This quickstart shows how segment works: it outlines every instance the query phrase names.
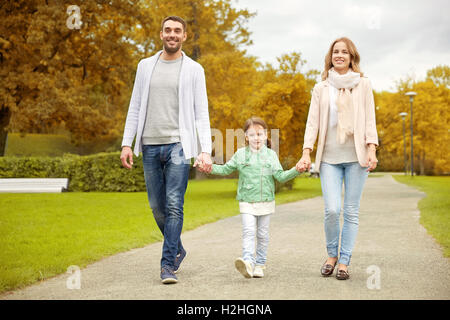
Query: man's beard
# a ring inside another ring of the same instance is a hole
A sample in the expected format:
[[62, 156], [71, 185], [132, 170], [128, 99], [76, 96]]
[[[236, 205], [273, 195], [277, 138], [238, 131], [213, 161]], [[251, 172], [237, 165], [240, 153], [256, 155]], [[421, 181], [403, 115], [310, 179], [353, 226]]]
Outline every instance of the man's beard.
[[179, 41], [175, 47], [171, 47], [166, 43], [169, 41], [164, 41], [163, 44], [164, 50], [168, 53], [172, 54], [177, 52], [181, 47], [181, 42]]

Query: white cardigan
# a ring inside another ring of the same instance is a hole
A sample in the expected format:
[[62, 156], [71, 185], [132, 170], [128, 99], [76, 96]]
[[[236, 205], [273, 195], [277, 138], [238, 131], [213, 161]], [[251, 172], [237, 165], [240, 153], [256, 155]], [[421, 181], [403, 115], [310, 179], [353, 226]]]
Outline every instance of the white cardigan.
[[[202, 66], [187, 56], [182, 52], [183, 57], [179, 82], [179, 127], [181, 143], [186, 159], [195, 157], [201, 152], [211, 153], [211, 137], [206, 86], [204, 71]], [[150, 82], [153, 70], [159, 57], [162, 52], [162, 50], [153, 56], [141, 60], [138, 65], [133, 89], [123, 135], [122, 146], [131, 146], [136, 135], [136, 140], [134, 148], [134, 152], [137, 157], [142, 150], [142, 136], [145, 124]]]

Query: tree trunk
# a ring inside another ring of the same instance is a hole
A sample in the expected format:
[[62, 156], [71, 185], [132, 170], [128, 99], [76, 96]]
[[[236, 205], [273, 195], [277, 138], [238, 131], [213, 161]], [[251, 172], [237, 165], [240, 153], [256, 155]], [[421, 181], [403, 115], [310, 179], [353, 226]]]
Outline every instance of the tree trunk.
[[425, 175], [425, 154], [423, 151], [420, 155], [419, 162], [420, 171], [420, 175]]
[[199, 34], [198, 29], [199, 29], [198, 25], [197, 16], [197, 5], [195, 2], [191, 2], [190, 4], [192, 8], [192, 12], [193, 18], [192, 22], [193, 36], [194, 45], [193, 46], [193, 50], [191, 58], [195, 61], [199, 59], [201, 54], [199, 45], [198, 44]]
[[6, 151], [6, 147], [7, 137], [8, 133], [6, 129], [9, 124], [10, 119], [11, 117], [11, 113], [9, 108], [1, 108], [0, 111], [0, 156], [4, 156]]

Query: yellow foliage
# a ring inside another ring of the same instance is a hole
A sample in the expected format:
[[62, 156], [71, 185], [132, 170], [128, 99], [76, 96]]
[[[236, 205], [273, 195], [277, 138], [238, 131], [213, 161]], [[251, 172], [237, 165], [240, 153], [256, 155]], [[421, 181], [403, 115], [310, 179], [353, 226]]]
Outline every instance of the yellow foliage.
[[[132, 39], [129, 29], [141, 23], [135, 16], [139, 16], [140, 8], [136, 1], [121, 0], [102, 5], [99, 1], [87, 0], [79, 3], [82, 25], [80, 29], [69, 28], [67, 24], [68, 17], [66, 1], [53, 1], [21, 0], [2, 3], [0, 14], [0, 67], [0, 95], [1, 99], [0, 112], [0, 132], [6, 127], [10, 131], [33, 132], [45, 132], [63, 123], [78, 140], [119, 135], [119, 128], [123, 126], [136, 64], [139, 57], [137, 45], [126, 39]], [[119, 122], [110, 114], [117, 114], [117, 109], [123, 115]]]
[[[449, 66], [441, 66], [429, 71], [427, 80], [414, 83], [409, 79], [398, 84], [398, 93], [384, 92], [377, 93], [375, 97], [377, 108], [377, 126], [381, 142], [380, 151], [380, 161], [389, 154], [393, 154], [403, 158], [403, 136], [402, 121], [399, 115], [402, 111], [409, 113], [405, 119], [406, 131], [406, 143], [408, 162], [410, 155], [410, 119], [411, 115], [409, 97], [404, 94], [409, 91], [413, 91], [417, 93], [413, 101], [413, 138], [415, 171], [421, 174], [437, 174], [450, 173], [450, 158], [448, 157], [450, 141], [450, 115], [449, 111], [450, 101], [450, 89], [448, 85]], [[446, 68], [447, 73], [443, 72]]]
[[[255, 57], [247, 55], [244, 46], [251, 44], [250, 33], [244, 25], [254, 14], [247, 10], [232, 8], [232, 0], [120, 0], [107, 2], [94, 0], [79, 1], [82, 24], [81, 29], [69, 29], [66, 23], [68, 1], [19, 0], [2, 2], [0, 13], [0, 147], [1, 150], [3, 129], [25, 132], [45, 132], [62, 124], [79, 140], [101, 137], [119, 137], [122, 133], [137, 63], [141, 59], [152, 55], [163, 47], [159, 35], [162, 19], [169, 15], [178, 15], [186, 19], [188, 38], [182, 49], [204, 67], [207, 84], [211, 127], [220, 130], [225, 138], [226, 129], [239, 129], [250, 116], [259, 116], [266, 121], [270, 129], [279, 129], [279, 148], [281, 160], [292, 166], [301, 155], [305, 127], [312, 90], [319, 72], [314, 70], [302, 73], [303, 61], [299, 52], [287, 53], [279, 57], [277, 68], [269, 64], [262, 66]], [[443, 65], [428, 71], [426, 80], [414, 83], [410, 80], [399, 82], [396, 93], [384, 92], [375, 93], [377, 124], [380, 141], [379, 157], [382, 165], [384, 159], [403, 158], [403, 139], [400, 112], [408, 112], [406, 120], [406, 141], [409, 155], [409, 100], [404, 94], [412, 90], [418, 93], [414, 100], [414, 144], [416, 167], [420, 173], [450, 173], [449, 143], [450, 66]]]

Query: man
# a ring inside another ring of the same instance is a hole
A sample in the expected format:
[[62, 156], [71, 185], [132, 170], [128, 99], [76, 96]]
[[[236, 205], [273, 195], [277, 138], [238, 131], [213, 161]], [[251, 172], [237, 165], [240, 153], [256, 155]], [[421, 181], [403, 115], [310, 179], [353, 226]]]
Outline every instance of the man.
[[149, 202], [156, 222], [164, 236], [161, 264], [161, 279], [163, 284], [176, 283], [178, 280], [175, 274], [186, 255], [180, 237], [183, 224], [183, 211], [184, 197], [187, 186], [191, 158], [197, 156], [194, 166], [200, 165], [205, 170], [211, 168], [211, 136], [204, 70], [201, 65], [186, 56], [182, 50], [182, 44], [187, 37], [185, 20], [176, 16], [169, 16], [163, 20], [160, 33], [160, 37], [163, 43], [163, 50], [148, 58], [141, 60], [138, 65], [123, 136], [121, 159], [122, 165], [130, 170], [133, 164], [132, 143], [136, 135], [134, 153], [137, 157], [142, 150], [143, 155], [144, 173]]

